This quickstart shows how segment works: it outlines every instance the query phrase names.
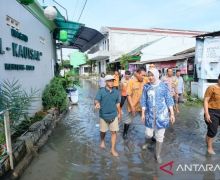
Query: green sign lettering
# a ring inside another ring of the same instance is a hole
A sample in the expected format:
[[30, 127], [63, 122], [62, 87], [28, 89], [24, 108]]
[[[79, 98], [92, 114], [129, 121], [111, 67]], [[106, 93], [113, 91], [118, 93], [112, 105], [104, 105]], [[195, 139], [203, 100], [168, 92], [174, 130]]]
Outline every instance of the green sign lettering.
[[35, 70], [35, 67], [31, 65], [27, 65], [17, 64], [4, 64], [5, 66], [5, 70], [22, 70], [23, 71], [24, 70], [31, 71]]
[[26, 35], [21, 33], [14, 29], [11, 29], [11, 34], [12, 36], [17, 38], [23, 41], [28, 42], [28, 36], [26, 36]]
[[37, 51], [27, 47], [21, 45], [15, 44], [17, 43], [12, 43], [12, 48], [13, 56], [17, 57], [26, 58], [24, 59], [29, 59], [33, 60], [40, 61], [40, 56], [42, 56], [42, 52]]

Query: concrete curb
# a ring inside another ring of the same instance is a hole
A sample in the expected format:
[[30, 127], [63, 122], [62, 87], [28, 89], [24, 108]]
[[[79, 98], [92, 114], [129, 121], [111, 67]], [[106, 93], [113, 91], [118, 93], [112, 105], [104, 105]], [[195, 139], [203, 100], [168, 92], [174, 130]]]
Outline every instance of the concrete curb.
[[10, 179], [17, 179], [21, 176], [24, 171], [28, 166], [32, 160], [37, 154], [38, 150], [46, 143], [53, 130], [56, 126], [59, 121], [64, 118], [67, 112], [68, 111], [66, 111], [61, 114], [59, 114], [57, 110], [53, 109], [52, 109], [48, 111], [48, 113], [42, 120], [35, 123], [30, 126], [28, 131], [16, 140], [16, 141], [13, 145], [13, 153], [15, 168], [13, 171], [10, 171], [9, 158], [9, 156], [5, 156], [0, 162], [0, 177], [2, 177], [7, 174], [10, 173]]

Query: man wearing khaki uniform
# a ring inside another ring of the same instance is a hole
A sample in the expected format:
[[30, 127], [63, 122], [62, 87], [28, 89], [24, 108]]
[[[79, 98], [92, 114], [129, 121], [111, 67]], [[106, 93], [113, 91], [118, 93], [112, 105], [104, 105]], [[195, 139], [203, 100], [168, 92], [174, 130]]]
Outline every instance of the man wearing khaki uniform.
[[111, 142], [112, 146], [111, 148], [111, 152], [113, 156], [118, 156], [118, 154], [115, 147], [116, 145], [117, 133], [119, 130], [118, 120], [119, 122], [121, 118], [120, 98], [118, 89], [113, 88], [114, 78], [113, 76], [109, 75], [105, 76], [106, 85], [104, 88], [100, 88], [96, 96], [95, 101], [95, 107], [96, 109], [100, 109], [99, 113], [100, 119], [100, 133], [101, 141], [100, 146], [101, 148], [105, 148], [105, 135], [108, 130], [108, 128], [111, 132]]
[[141, 68], [137, 70], [136, 71], [135, 76], [128, 82], [127, 91], [128, 104], [127, 105], [128, 113], [125, 115], [124, 120], [124, 125], [123, 138], [126, 139], [127, 139], [127, 135], [130, 124], [131, 124], [136, 116], [137, 116], [141, 117], [141, 113], [142, 109], [140, 103], [140, 99], [141, 97], [144, 84], [148, 81], [145, 80], [146, 74], [146, 73], [145, 69]]

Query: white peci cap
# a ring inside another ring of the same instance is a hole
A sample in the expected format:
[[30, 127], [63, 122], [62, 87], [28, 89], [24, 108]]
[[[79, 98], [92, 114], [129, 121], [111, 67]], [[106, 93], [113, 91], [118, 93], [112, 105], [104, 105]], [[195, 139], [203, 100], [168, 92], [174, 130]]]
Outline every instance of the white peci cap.
[[105, 81], [114, 80], [116, 79], [111, 75], [106, 75], [105, 77]]

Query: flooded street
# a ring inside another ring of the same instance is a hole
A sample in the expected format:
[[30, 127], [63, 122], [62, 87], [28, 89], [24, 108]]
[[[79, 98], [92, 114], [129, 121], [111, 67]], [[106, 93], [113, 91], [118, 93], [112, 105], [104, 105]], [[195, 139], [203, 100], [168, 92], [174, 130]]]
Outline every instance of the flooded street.
[[190, 172], [176, 171], [178, 164], [193, 164], [216, 164], [220, 162], [220, 138], [218, 134], [215, 144], [214, 143], [217, 155], [212, 157], [206, 156], [206, 146], [204, 142], [204, 138], [206, 133], [206, 126], [203, 119], [203, 111], [201, 107], [191, 107], [183, 105], [180, 114], [176, 116], [176, 123], [166, 131], [162, 154], [163, 160], [163, 164], [174, 160], [173, 169], [174, 176], [160, 170], [159, 165], [155, 164], [153, 148], [145, 151], [141, 151], [141, 146], [144, 142], [144, 127], [137, 118], [129, 130], [129, 138], [125, 142], [122, 138], [122, 123], [119, 131], [117, 147], [120, 155], [118, 159], [110, 155], [110, 132], [106, 136], [107, 146], [106, 150], [99, 149], [99, 128], [97, 125], [99, 121], [98, 112], [94, 112], [93, 103], [97, 88], [88, 81], [84, 80], [81, 83], [79, 102], [78, 106], [73, 106], [65, 119], [59, 123], [49, 140], [32, 162], [21, 178], [21, 180], [57, 180], [90, 179], [144, 179], [148, 180], [153, 179], [195, 179], [220, 179], [220, 170], [213, 172]]

